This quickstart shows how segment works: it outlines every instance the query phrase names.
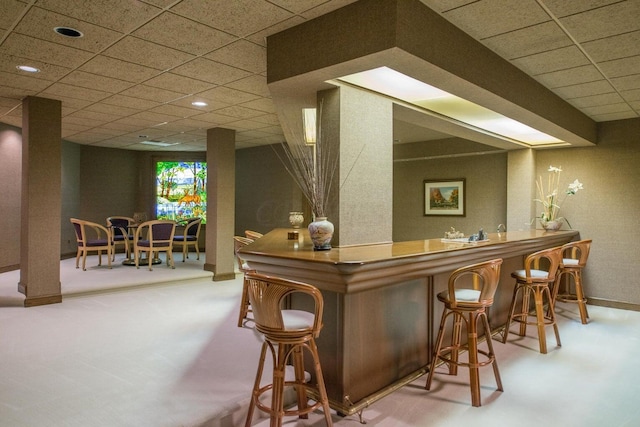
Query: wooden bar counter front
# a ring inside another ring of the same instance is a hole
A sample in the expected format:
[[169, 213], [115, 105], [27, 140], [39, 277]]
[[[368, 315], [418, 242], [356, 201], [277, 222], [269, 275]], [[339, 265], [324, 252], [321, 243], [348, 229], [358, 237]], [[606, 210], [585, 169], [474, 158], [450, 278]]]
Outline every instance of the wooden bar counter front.
[[[288, 240], [289, 229], [276, 229], [240, 250], [251, 267], [261, 273], [309, 283], [321, 289], [325, 302], [324, 327], [317, 342], [328, 395], [331, 407], [340, 413], [348, 415], [358, 412], [373, 402], [424, 374], [429, 364], [442, 308], [434, 296], [446, 288], [449, 273], [460, 267], [495, 258], [503, 258], [501, 278], [491, 312], [490, 323], [495, 330], [505, 324], [514, 285], [509, 273], [522, 267], [524, 256], [541, 249], [558, 246], [578, 238], [580, 234], [574, 230], [551, 232], [534, 230], [488, 234], [489, 241], [476, 243], [443, 242], [437, 239], [337, 248], [326, 251], [314, 251], [307, 230], [299, 230], [298, 240]], [[292, 307], [304, 308], [304, 301], [292, 300]]]

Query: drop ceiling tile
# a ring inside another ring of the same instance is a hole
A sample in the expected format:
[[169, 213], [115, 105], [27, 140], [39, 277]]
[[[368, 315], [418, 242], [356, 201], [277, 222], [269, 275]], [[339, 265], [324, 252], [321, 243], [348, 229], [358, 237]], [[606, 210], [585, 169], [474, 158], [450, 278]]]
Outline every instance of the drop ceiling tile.
[[614, 3], [621, 1], [619, 0], [582, 0], [578, 1], [556, 0], [543, 0], [543, 2], [556, 17], [561, 17], [587, 11], [591, 9], [594, 9]]
[[548, 15], [535, 1], [509, 0], [492, 0], [476, 2], [444, 12], [443, 16], [467, 33], [480, 40], [500, 34], [507, 33], [522, 28], [542, 23], [551, 20]]
[[151, 112], [147, 111], [142, 111], [144, 112], [135, 113], [129, 117], [138, 118], [150, 121], [156, 125], [166, 122], [167, 120], [166, 116], [161, 114]]
[[75, 86], [99, 90], [111, 93], [117, 93], [131, 87], [133, 83], [122, 80], [112, 78], [93, 74], [82, 71], [74, 71], [62, 78], [59, 82]]
[[55, 43], [40, 40], [12, 32], [0, 46], [0, 54], [5, 54], [27, 59], [31, 59], [48, 63], [64, 67], [77, 67], [91, 58], [93, 54], [89, 52]]
[[612, 83], [616, 88], [617, 90], [622, 91], [626, 91], [634, 89], [640, 89], [640, 74], [636, 74], [628, 76], [610, 79]]
[[159, 75], [144, 82], [145, 85], [185, 93], [197, 93], [208, 89], [214, 86], [214, 84], [191, 78], [167, 72]]
[[[44, 80], [55, 81], [62, 77], [72, 70], [69, 68], [55, 65], [31, 59], [26, 59], [11, 55], [4, 54], [0, 54], [0, 71], [26, 76], [32, 76], [32, 77]], [[34, 67], [40, 70], [36, 75], [15, 68], [20, 65], [26, 65]]]
[[229, 127], [238, 130], [257, 130], [266, 127], [265, 123], [261, 123], [253, 120], [238, 120], [225, 124], [225, 127]]
[[103, 128], [108, 129], [112, 129], [115, 131], [120, 131], [126, 133], [134, 132], [138, 129], [137, 125], [134, 125], [116, 122], [111, 122], [103, 125], [102, 126]]
[[300, 14], [318, 6], [325, 2], [325, 0], [271, 0], [271, 2], [286, 10], [296, 14]]
[[573, 44], [570, 39], [554, 21], [547, 22], [487, 38], [482, 41], [485, 45], [506, 59], [513, 59], [538, 53], [569, 46]]
[[[236, 119], [238, 118], [226, 115], [215, 112], [209, 112], [211, 113], [206, 113], [186, 119], [183, 119], [183, 123], [192, 123], [191, 125], [196, 127], [200, 129], [202, 128], [206, 129], [213, 126], [209, 124], [213, 123], [218, 126], [238, 120]], [[197, 123], [202, 123], [198, 126]]]
[[[119, 32], [110, 30], [106, 28], [85, 22], [79, 20], [37, 7], [32, 7], [16, 27], [15, 31], [21, 34], [86, 51], [97, 53], [116, 41], [124, 35]], [[61, 35], [54, 31], [54, 27], [67, 27], [75, 29], [82, 32], [83, 36], [78, 38], [72, 38]]]
[[202, 113], [195, 109], [190, 108], [172, 104], [164, 104], [149, 111], [157, 113], [183, 118], [189, 117], [195, 115]]
[[140, 112], [140, 110], [138, 109], [112, 105], [101, 102], [95, 103], [86, 107], [86, 111], [93, 111], [95, 112], [109, 114], [119, 116], [117, 117], [128, 116]]
[[253, 120], [270, 126], [275, 126], [279, 127], [280, 126], [280, 122], [278, 118], [277, 114], [273, 113], [274, 114], [267, 114], [262, 116], [258, 116], [251, 119]]
[[161, 104], [159, 102], [133, 97], [128, 96], [121, 94], [117, 94], [104, 99], [102, 102], [106, 104], [125, 107], [133, 108], [137, 109], [144, 110], [156, 107]]
[[104, 55], [164, 71], [177, 66], [195, 57], [190, 54], [130, 36], [126, 37], [104, 51]]
[[92, 128], [104, 123], [105, 122], [103, 122], [99, 120], [93, 120], [82, 117], [70, 116], [68, 116], [64, 118], [64, 123], [80, 125], [81, 126], [86, 126], [90, 128]]
[[43, 90], [52, 84], [52, 82], [45, 80], [32, 77], [28, 74], [26, 75], [22, 75], [15, 73], [0, 72], [0, 81], [2, 81], [2, 84], [10, 87], [27, 90], [34, 90], [38, 92]]
[[582, 109], [586, 107], [599, 106], [610, 104], [614, 104], [624, 102], [624, 100], [620, 94], [616, 92], [611, 92], [609, 93], [601, 94], [576, 98], [569, 100], [570, 103], [580, 109]]
[[250, 108], [264, 112], [271, 113], [275, 116], [276, 111], [272, 99], [268, 98], [260, 98], [255, 100], [240, 104], [244, 107]]
[[535, 76], [536, 79], [548, 88], [554, 88], [572, 85], [575, 84], [591, 82], [603, 79], [603, 76], [594, 65], [586, 65], [580, 67], [548, 73], [546, 73]]
[[147, 67], [133, 63], [101, 55], [98, 55], [82, 65], [79, 69], [83, 71], [95, 74], [118, 79], [134, 83], [140, 83], [157, 75], [161, 72], [158, 69]]
[[615, 91], [609, 82], [605, 80], [598, 81], [563, 87], [554, 89], [553, 91], [566, 99], [578, 98], [588, 96], [610, 93]]
[[240, 106], [236, 105], [216, 110], [215, 113], [237, 118], [238, 119], [248, 119], [264, 115], [263, 112]]
[[125, 117], [112, 122], [111, 123], [126, 125], [131, 125], [136, 126], [136, 129], [144, 129], [154, 125], [156, 123], [152, 121], [132, 117], [128, 116], [130, 117]]
[[[206, 131], [207, 128], [215, 127], [211, 122], [202, 120], [197, 120], [197, 118], [185, 118], [171, 123], [186, 125], [184, 126], [198, 130], [202, 130]], [[194, 130], [191, 130], [190, 133], [194, 133]], [[207, 113], [207, 115], [209, 114], [211, 113]]]
[[178, 66], [171, 71], [173, 73], [219, 85], [225, 84], [245, 77], [251, 74], [247, 71], [203, 58], [198, 58], [185, 64]]
[[640, 30], [640, 2], [636, 0], [619, 2], [607, 6], [568, 16], [559, 20], [578, 42], [584, 42], [617, 35], [628, 32]]
[[265, 0], [235, 0], [231, 3], [227, 0], [211, 0], [204, 2], [196, 0], [184, 0], [172, 8], [174, 12], [212, 27], [239, 37], [243, 37], [269, 27], [293, 15], [293, 14]]
[[0, 97], [11, 99], [15, 99], [20, 101], [26, 96], [34, 95], [38, 92], [30, 89], [29, 90], [19, 89], [7, 86], [0, 84]]
[[90, 127], [76, 124], [69, 123], [65, 121], [63, 121], [61, 125], [62, 131], [62, 135], [63, 137], [85, 131], [91, 128]]
[[120, 116], [116, 115], [109, 114], [96, 112], [92, 111], [84, 110], [77, 111], [67, 116], [68, 117], [80, 118], [89, 120], [94, 123], [98, 123], [102, 124], [110, 122], [116, 120], [120, 118]]
[[251, 42], [261, 46], [266, 47], [267, 43], [267, 37], [292, 27], [300, 24], [306, 21], [306, 19], [302, 17], [298, 16], [294, 16], [276, 24], [265, 29], [254, 33], [245, 37], [245, 39]]
[[633, 56], [640, 55], [640, 30], [628, 33], [619, 35], [593, 41], [581, 44], [590, 57], [596, 62], [618, 59]]
[[240, 40], [209, 53], [205, 57], [214, 61], [225, 64], [254, 73], [259, 73], [266, 72], [266, 47], [244, 40]]
[[584, 112], [585, 112], [589, 115], [599, 115], [615, 113], [627, 113], [632, 112], [630, 105], [626, 103], [619, 103], [615, 104], [611, 104], [598, 106], [588, 107], [584, 108]]
[[532, 76], [536, 76], [540, 74], [579, 67], [591, 63], [580, 50], [575, 45], [563, 48], [557, 49], [516, 59], [511, 62]]
[[61, 96], [83, 100], [92, 101], [99, 101], [109, 96], [110, 94], [106, 92], [87, 88], [79, 87], [61, 83], [54, 83], [42, 92], [44, 95], [57, 96]]
[[0, 16], [4, 17], [0, 21], [0, 29], [5, 30], [9, 29], [22, 15], [27, 9], [27, 4], [21, 1], [15, 0], [4, 0], [0, 2]]
[[261, 75], [254, 75], [225, 85], [230, 88], [240, 90], [246, 92], [252, 93], [258, 95], [262, 97], [270, 97], [270, 92], [267, 85], [266, 77]]
[[620, 93], [623, 98], [627, 101], [640, 101], [640, 89], [636, 89], [632, 90], [628, 90], [622, 91]]
[[622, 113], [612, 113], [592, 116], [592, 120], [593, 119], [598, 122], [606, 121], [619, 120], [629, 119], [638, 117], [638, 114], [633, 112], [624, 112]]
[[640, 73], [640, 55], [637, 56], [624, 58], [616, 60], [601, 62], [599, 65], [601, 69], [608, 78], [623, 77], [632, 74], [636, 74]]
[[133, 33], [137, 37], [165, 46], [195, 55], [199, 56], [230, 43], [238, 38], [231, 35], [194, 21], [169, 12], [164, 12]]
[[259, 95], [241, 91], [224, 86], [220, 86], [209, 90], [198, 93], [198, 95], [206, 99], [217, 100], [229, 104], [240, 104], [260, 99]]
[[38, 6], [61, 14], [66, 15], [124, 33], [129, 32], [133, 30], [146, 22], [154, 16], [161, 12], [161, 9], [141, 1], [121, 0], [111, 0], [107, 2], [99, 1], [73, 0], [38, 0]]
[[161, 103], [168, 102], [184, 96], [184, 94], [182, 93], [172, 91], [143, 85], [137, 85], [121, 92], [121, 95], [153, 101]]

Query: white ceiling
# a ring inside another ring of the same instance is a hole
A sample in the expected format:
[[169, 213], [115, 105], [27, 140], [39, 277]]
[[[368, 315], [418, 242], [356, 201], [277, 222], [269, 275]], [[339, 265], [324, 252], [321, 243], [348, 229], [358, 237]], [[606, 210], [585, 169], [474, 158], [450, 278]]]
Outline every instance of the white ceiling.
[[[21, 100], [28, 95], [62, 100], [63, 138], [76, 143], [139, 150], [204, 151], [206, 144], [206, 129], [216, 126], [237, 130], [237, 149], [280, 142], [284, 137], [268, 89], [266, 79], [266, 37], [346, 5], [354, 0], [127, 0], [93, 1], [77, 0], [0, 0], [0, 121], [21, 128]], [[640, 0], [420, 0], [597, 122], [640, 117]], [[398, 121], [393, 139], [404, 142], [441, 138], [447, 135], [425, 131]], [[85, 36], [74, 39], [63, 37], [52, 30], [59, 25], [79, 29]], [[165, 148], [141, 145], [145, 138], [180, 144]], [[40, 67], [41, 73], [31, 74], [15, 69], [19, 64]], [[210, 105], [198, 108], [190, 103], [199, 99]]]

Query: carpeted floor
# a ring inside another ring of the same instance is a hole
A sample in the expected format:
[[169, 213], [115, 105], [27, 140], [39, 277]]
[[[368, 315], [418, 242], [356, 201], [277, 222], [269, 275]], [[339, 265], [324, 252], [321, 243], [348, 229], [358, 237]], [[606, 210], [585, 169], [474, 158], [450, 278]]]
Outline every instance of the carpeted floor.
[[[75, 270], [75, 260], [61, 261], [63, 303], [23, 309], [23, 296], [17, 292], [18, 271], [0, 274], [0, 426], [166, 427], [209, 426], [242, 426], [259, 354], [259, 343], [252, 330], [236, 326], [242, 282], [240, 274], [234, 281], [214, 282], [210, 273], [202, 270], [204, 256], [182, 263], [180, 254], [174, 271], [162, 264], [151, 271], [114, 264], [114, 268], [97, 267], [97, 257], [88, 257], [87, 271]], [[467, 373], [463, 371], [456, 377], [436, 374], [431, 392], [423, 390], [425, 376], [364, 409], [362, 416], [367, 425], [396, 427], [486, 425], [611, 427], [640, 425], [640, 357], [640, 313], [590, 306], [591, 323], [581, 325], [575, 306], [558, 304], [562, 347], [556, 347], [551, 333], [548, 355], [538, 354], [536, 336], [519, 339], [513, 335], [507, 344], [495, 344], [505, 392], [496, 391], [491, 368], [481, 370], [482, 408], [471, 407]], [[320, 413], [307, 420], [288, 419], [285, 426], [324, 426]], [[333, 414], [334, 425], [360, 426], [358, 414], [344, 417]], [[268, 426], [268, 419], [255, 419], [255, 425]]]

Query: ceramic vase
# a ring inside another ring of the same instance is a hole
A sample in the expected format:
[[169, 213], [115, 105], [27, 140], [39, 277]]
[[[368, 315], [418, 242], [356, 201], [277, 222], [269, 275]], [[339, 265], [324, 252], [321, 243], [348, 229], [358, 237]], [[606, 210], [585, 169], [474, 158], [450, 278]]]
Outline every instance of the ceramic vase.
[[556, 231], [560, 229], [563, 223], [562, 219], [558, 219], [549, 221], [540, 220], [540, 222], [543, 228], [547, 231]]
[[292, 211], [293, 212], [289, 212], [289, 223], [291, 224], [292, 228], [297, 229], [302, 225], [304, 221], [304, 217], [302, 212]]
[[331, 241], [334, 230], [334, 225], [324, 217], [317, 217], [314, 221], [309, 224], [308, 228], [311, 239], [313, 243], [313, 247], [315, 251], [330, 250], [331, 248]]

